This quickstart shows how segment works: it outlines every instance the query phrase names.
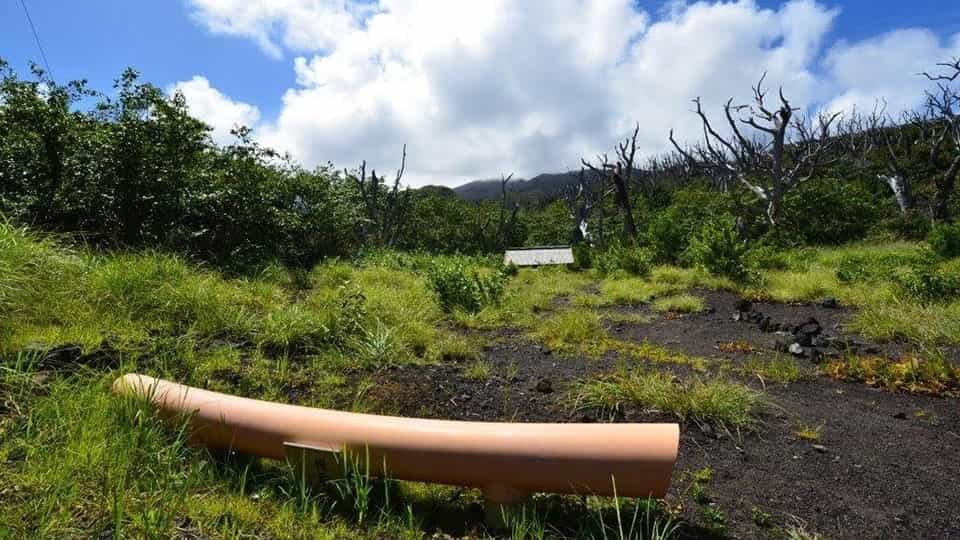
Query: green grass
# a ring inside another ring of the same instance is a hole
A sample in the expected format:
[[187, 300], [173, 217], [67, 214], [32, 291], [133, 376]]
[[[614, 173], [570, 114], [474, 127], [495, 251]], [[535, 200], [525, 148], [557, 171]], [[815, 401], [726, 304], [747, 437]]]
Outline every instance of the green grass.
[[620, 371], [612, 375], [594, 380], [582, 381], [574, 386], [572, 398], [576, 408], [598, 410], [613, 414], [620, 412], [626, 407], [633, 407], [673, 414], [683, 420], [708, 423], [729, 429], [754, 428], [759, 421], [758, 414], [766, 403], [762, 394], [743, 385], [720, 378], [696, 378], [690, 381], [682, 381], [667, 373], [635, 369]]
[[685, 313], [695, 313], [703, 311], [706, 307], [702, 298], [689, 294], [681, 294], [679, 295], [668, 296], [656, 299], [653, 304], [653, 310], [660, 312]]
[[482, 381], [489, 379], [492, 373], [492, 366], [487, 362], [480, 360], [476, 360], [464, 369], [464, 376], [469, 379], [473, 380]]
[[[355, 476], [345, 492], [306, 489], [284, 464], [217, 455], [186, 445], [182, 423], [165, 423], [140, 401], [113, 397], [108, 386], [119, 373], [136, 371], [248, 397], [347, 410], [372, 410], [377, 369], [386, 365], [425, 362], [455, 362], [469, 379], [488, 380], [494, 368], [480, 355], [480, 333], [461, 334], [453, 325], [484, 329], [515, 328], [562, 356], [617, 354], [630, 368], [575, 385], [569, 396], [574, 405], [613, 413], [628, 408], [646, 409], [728, 429], [753, 429], [766, 402], [760, 393], [716, 375], [731, 366], [684, 354], [656, 343], [615, 340], [604, 325], [614, 322], [644, 322], [650, 315], [600, 307], [653, 303], [653, 309], [689, 313], [702, 309], [702, 301], [686, 291], [698, 287], [737, 290], [731, 282], [699, 271], [661, 265], [645, 279], [552, 269], [522, 270], [507, 283], [503, 299], [473, 314], [443, 312], [425, 275], [431, 256], [377, 252], [354, 264], [330, 260], [305, 273], [270, 264], [255, 276], [229, 277], [171, 255], [150, 252], [97, 254], [0, 222], [0, 537], [85, 538], [101, 536], [170, 537], [177, 531], [216, 538], [419, 538], [436, 528], [435, 515], [449, 511], [456, 523], [475, 520], [478, 492], [373, 481]], [[960, 303], [917, 304], [889, 283], [840, 283], [835, 274], [844, 257], [867, 255], [875, 248], [867, 245], [806, 251], [788, 256], [786, 269], [768, 271], [749, 295], [803, 302], [829, 295], [862, 309], [852, 324], [866, 335], [926, 345], [960, 342]], [[636, 537], [631, 520], [651, 509], [638, 503], [591, 499], [554, 505], [557, 498], [538, 498], [528, 513], [513, 520], [518, 534], [581, 537]], [[955, 367], [931, 355], [926, 360], [882, 364], [862, 357], [825, 366], [833, 376], [901, 390], [953, 395], [960, 374]], [[23, 351], [72, 343], [89, 352], [108, 346], [112, 351], [110, 365], [53, 371], [37, 367], [38, 356]], [[791, 382], [807, 376], [789, 359], [747, 360], [742, 372], [768, 381]], [[704, 373], [684, 381], [656, 370], [659, 364], [683, 365]], [[918, 248], [913, 243], [878, 246], [883, 254], [911, 256]], [[467, 258], [470, 265], [493, 265], [484, 258]], [[958, 261], [944, 261], [940, 268], [957, 270]], [[638, 522], [669, 524], [669, 520], [640, 518]], [[515, 365], [503, 373], [509, 380], [520, 371]]]
[[531, 334], [533, 338], [543, 343], [552, 350], [562, 354], [580, 353], [592, 357], [600, 356], [610, 348], [608, 335], [602, 324], [602, 317], [593, 310], [581, 308], [574, 308], [551, 315], [540, 321]]
[[[923, 348], [960, 343], [960, 299], [924, 305], [906, 295], [889, 276], [893, 273], [895, 261], [916, 260], [924, 258], [924, 248], [920, 243], [894, 242], [885, 244], [861, 243], [832, 248], [806, 248], [790, 255], [791, 267], [785, 270], [771, 270], [762, 272], [761, 285], [743, 291], [747, 296], [784, 302], [812, 302], [828, 296], [836, 298], [843, 304], [857, 307], [858, 311], [849, 324], [851, 329], [869, 338], [886, 341], [903, 340]], [[866, 281], [841, 282], [836, 273], [845, 260], [863, 261], [855, 266], [878, 276]], [[943, 271], [956, 273], [959, 262], [952, 260], [939, 263], [938, 267]]]
[[777, 356], [773, 358], [763, 358], [751, 355], [737, 370], [746, 375], [758, 376], [761, 380], [782, 383], [792, 383], [813, 378], [813, 373], [803, 371], [794, 359], [784, 356]]

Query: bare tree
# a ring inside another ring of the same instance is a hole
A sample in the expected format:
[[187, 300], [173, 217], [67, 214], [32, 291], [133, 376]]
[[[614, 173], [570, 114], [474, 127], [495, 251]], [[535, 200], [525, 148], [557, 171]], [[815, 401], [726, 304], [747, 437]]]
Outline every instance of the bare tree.
[[[780, 222], [784, 195], [814, 174], [832, 143], [830, 136], [831, 126], [839, 114], [821, 115], [813, 123], [793, 116], [795, 111], [780, 89], [778, 106], [771, 108], [763, 85], [766, 73], [753, 88], [754, 99], [752, 105], [733, 105], [733, 97], [724, 106], [725, 116], [730, 129], [730, 135], [722, 135], [713, 126], [703, 111], [700, 98], [694, 99], [695, 112], [701, 119], [704, 134], [698, 157], [678, 144], [671, 129], [669, 138], [675, 149], [692, 162], [699, 162], [700, 166], [711, 170], [713, 178], [732, 178], [744, 185], [766, 205], [767, 221], [774, 227]], [[742, 126], [748, 126], [755, 131], [749, 139], [745, 134]]]
[[497, 250], [502, 250], [506, 248], [507, 240], [512, 236], [516, 223], [519, 210], [519, 204], [515, 203], [509, 211], [509, 219], [507, 219], [507, 215], [509, 203], [507, 185], [513, 177], [513, 173], [505, 176], [501, 175], [501, 202], [495, 241]]
[[360, 225], [360, 236], [364, 243], [374, 243], [391, 247], [394, 246], [402, 229], [410, 203], [410, 188], [400, 191], [400, 184], [405, 170], [406, 144], [402, 151], [401, 166], [396, 172], [391, 188], [387, 188], [385, 178], [377, 175], [372, 169], [368, 178], [366, 168], [366, 161], [361, 162], [358, 171], [352, 174], [345, 170], [345, 177], [353, 179], [363, 203], [365, 218]]
[[939, 127], [938, 134], [934, 137], [931, 148], [931, 155], [938, 155], [942, 151], [947, 154], [947, 164], [943, 171], [934, 177], [936, 189], [932, 206], [934, 220], [950, 221], [949, 200], [955, 189], [956, 178], [960, 169], [960, 106], [960, 90], [953, 83], [960, 79], [960, 58], [956, 58], [952, 61], [938, 64], [945, 72], [934, 75], [926, 72], [922, 73], [927, 79], [936, 83], [936, 89], [927, 91], [926, 108], [933, 117], [932, 121]]
[[617, 145], [617, 163], [610, 163], [606, 154], [597, 157], [599, 163], [595, 165], [585, 159], [581, 159], [581, 164], [595, 174], [603, 176], [612, 180], [615, 190], [617, 204], [620, 209], [623, 220], [623, 237], [632, 241], [637, 238], [637, 232], [630, 195], [635, 173], [636, 143], [639, 131], [639, 122], [631, 135]]
[[614, 190], [604, 190], [602, 185], [600, 190], [595, 189], [588, 178], [585, 169], [581, 168], [578, 175], [578, 181], [576, 185], [567, 186], [563, 194], [574, 223], [573, 230], [571, 236], [573, 243], [585, 242], [589, 244], [593, 244], [593, 237], [589, 227], [589, 220], [595, 207], [602, 204], [605, 199]]

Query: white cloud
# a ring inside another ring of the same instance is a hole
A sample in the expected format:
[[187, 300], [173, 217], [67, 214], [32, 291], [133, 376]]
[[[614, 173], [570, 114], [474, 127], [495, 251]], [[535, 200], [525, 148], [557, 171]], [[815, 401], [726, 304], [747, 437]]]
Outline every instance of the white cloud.
[[284, 48], [296, 51], [320, 51], [329, 49], [338, 41], [356, 29], [371, 8], [365, 4], [348, 0], [188, 0], [192, 8], [192, 17], [215, 33], [251, 38], [269, 55], [280, 59]]
[[924, 89], [930, 86], [926, 78], [919, 74], [925, 71], [935, 71], [935, 64], [960, 55], [960, 34], [955, 35], [949, 42], [942, 43], [938, 36], [929, 30], [913, 28], [896, 30], [853, 44], [842, 42], [835, 45], [826, 55], [824, 63], [830, 74], [830, 81], [837, 92], [825, 107], [834, 111], [855, 109], [869, 111], [882, 99], [886, 101], [888, 111], [896, 112], [911, 109], [921, 104], [924, 96]]
[[257, 107], [241, 102], [232, 100], [210, 85], [209, 81], [204, 77], [198, 75], [187, 81], [180, 81], [167, 88], [168, 95], [180, 91], [184, 96], [191, 115], [205, 122], [213, 128], [212, 136], [215, 141], [221, 144], [232, 143], [234, 139], [230, 132], [234, 127], [241, 126], [253, 127], [260, 121], [260, 113]]
[[352, 166], [364, 159], [380, 168], [396, 168], [402, 144], [408, 144], [408, 180], [414, 183], [455, 183], [515, 171], [519, 177], [577, 166], [580, 157], [608, 150], [639, 120], [641, 153], [649, 154], [666, 149], [669, 128], [690, 139], [700, 134], [697, 118], [690, 113], [690, 99], [699, 95], [715, 115], [730, 96], [745, 102], [762, 71], [772, 89], [782, 84], [794, 105], [848, 105], [881, 93], [897, 100], [892, 106], [909, 106], [921, 94], [913, 73], [941, 59], [948, 50], [929, 32], [916, 30], [852, 44], [841, 43], [825, 52], [825, 40], [839, 12], [813, 0], [794, 0], [774, 10], [760, 8], [754, 1], [686, 3], [674, 0], [653, 14], [639, 10], [634, 0], [382, 0], [374, 7], [327, 0], [294, 0], [251, 2], [236, 0], [192, 0], [198, 20], [212, 30], [250, 37], [272, 54], [293, 50], [297, 85], [284, 93], [280, 115], [259, 126], [259, 138], [310, 165], [331, 160], [339, 166]]

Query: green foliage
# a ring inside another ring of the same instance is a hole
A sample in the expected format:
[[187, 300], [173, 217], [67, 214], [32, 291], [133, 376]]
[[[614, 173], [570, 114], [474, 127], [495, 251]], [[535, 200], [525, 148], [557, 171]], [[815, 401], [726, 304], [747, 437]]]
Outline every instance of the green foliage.
[[711, 273], [717, 275], [725, 276], [738, 281], [747, 281], [753, 276], [753, 270], [748, 265], [748, 248], [745, 242], [737, 235], [735, 221], [731, 216], [727, 215], [707, 221], [692, 239], [685, 257], [693, 264], [703, 267]]
[[858, 182], [842, 181], [830, 178], [824, 178], [813, 181], [804, 182], [786, 195], [784, 202], [784, 216], [779, 228], [787, 230], [803, 244], [812, 245], [828, 245], [846, 243], [864, 238], [874, 224], [878, 222], [882, 212], [878, 205], [881, 198]]
[[593, 250], [585, 241], [572, 245], [572, 250], [574, 258], [574, 268], [585, 270], [593, 267]]
[[643, 277], [648, 275], [653, 265], [654, 255], [648, 248], [617, 244], [613, 244], [605, 251], [595, 256], [595, 264], [597, 271], [602, 275], [610, 275], [620, 271], [635, 276]]
[[960, 257], [960, 223], [938, 223], [933, 226], [927, 239], [933, 251], [942, 257], [947, 258]]
[[439, 260], [429, 269], [427, 274], [431, 285], [438, 297], [441, 307], [445, 310], [461, 309], [469, 313], [476, 313], [486, 306], [498, 302], [503, 294], [505, 284], [508, 278], [503, 270], [489, 270], [466, 264], [459, 260]]
[[898, 283], [907, 295], [921, 302], [947, 302], [960, 296], [960, 273], [947, 272], [930, 264], [925, 264], [913, 266], [894, 275], [894, 281]]

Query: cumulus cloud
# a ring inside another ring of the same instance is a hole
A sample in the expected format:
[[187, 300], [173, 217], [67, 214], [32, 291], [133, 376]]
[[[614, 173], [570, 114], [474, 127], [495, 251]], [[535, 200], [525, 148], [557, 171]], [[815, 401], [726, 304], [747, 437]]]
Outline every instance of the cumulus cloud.
[[680, 137], [694, 138], [700, 134], [697, 118], [690, 113], [690, 99], [702, 95], [705, 107], [716, 115], [729, 96], [744, 102], [762, 72], [772, 88], [782, 85], [793, 103], [821, 107], [848, 106], [884, 93], [895, 107], [908, 106], [922, 94], [912, 73], [941, 59], [960, 39], [945, 47], [928, 31], [914, 30], [856, 43], [824, 43], [839, 12], [813, 0], [793, 0], [776, 9], [763, 9], [753, 1], [688, 3], [673, 0], [652, 13], [641, 10], [633, 0], [496, 0], [457, 2], [450, 0], [384, 0], [369, 5], [323, 0], [244, 1], [236, 0], [191, 0], [196, 18], [212, 30], [253, 38], [269, 53], [296, 52], [293, 63], [297, 84], [282, 95], [282, 112], [259, 126], [259, 139], [311, 165], [329, 160], [348, 167], [364, 159], [380, 168], [396, 167], [402, 144], [408, 144], [408, 178], [413, 184], [440, 183], [450, 185], [511, 171], [523, 176], [577, 166], [580, 157], [607, 151], [639, 121], [641, 152], [649, 154], [667, 149], [666, 133], [674, 127]]
[[886, 101], [888, 111], [896, 112], [911, 109], [920, 105], [924, 96], [924, 89], [929, 88], [929, 82], [920, 74], [925, 71], [935, 71], [934, 64], [960, 55], [960, 33], [943, 43], [935, 33], [925, 29], [914, 28], [896, 30], [856, 43], [840, 42], [827, 52], [824, 63], [830, 74], [829, 82], [836, 94], [825, 107], [829, 110], [836, 111], [856, 109], [870, 111], [881, 99]]
[[245, 37], [254, 40], [262, 50], [273, 57], [281, 58], [284, 48], [296, 51], [319, 51], [331, 48], [335, 43], [355, 30], [372, 8], [369, 4], [347, 0], [188, 0], [193, 18], [215, 33]]
[[241, 126], [253, 127], [260, 121], [260, 113], [257, 107], [246, 103], [232, 100], [215, 88], [211, 86], [209, 81], [204, 77], [198, 75], [187, 81], [176, 82], [167, 89], [168, 95], [178, 91], [183, 94], [191, 115], [205, 122], [213, 128], [211, 135], [216, 142], [224, 144], [234, 141], [230, 132], [234, 127]]

